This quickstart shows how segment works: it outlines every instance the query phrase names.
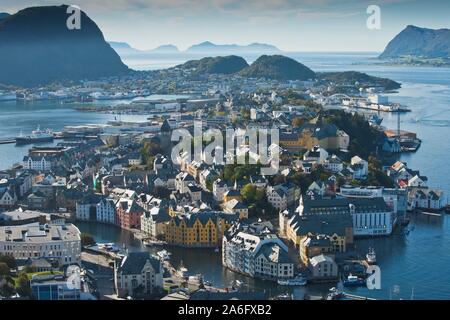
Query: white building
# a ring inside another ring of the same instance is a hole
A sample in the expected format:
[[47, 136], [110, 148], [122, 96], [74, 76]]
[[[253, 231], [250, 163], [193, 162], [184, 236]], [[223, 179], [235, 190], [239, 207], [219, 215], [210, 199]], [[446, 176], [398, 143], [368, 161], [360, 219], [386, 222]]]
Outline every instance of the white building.
[[367, 177], [368, 173], [368, 162], [358, 156], [355, 156], [351, 158], [351, 168], [353, 172], [353, 178], [356, 179], [364, 179]]
[[287, 254], [288, 250], [287, 246], [266, 226], [255, 224], [250, 225], [241, 223], [234, 223], [225, 234], [222, 245], [222, 264], [233, 271], [253, 277], [274, 280], [281, 278], [292, 278], [294, 274], [294, 264], [289, 258]]
[[52, 168], [54, 161], [54, 159], [50, 157], [40, 156], [24, 156], [23, 161], [23, 165], [24, 169], [40, 171], [50, 171]]
[[154, 257], [148, 252], [131, 252], [120, 262], [114, 267], [114, 277], [116, 292], [119, 297], [124, 297], [129, 296], [133, 297], [138, 294], [149, 295], [160, 292], [163, 287], [163, 271], [162, 262], [158, 259]]
[[318, 146], [314, 146], [311, 150], [309, 150], [305, 153], [303, 157], [303, 161], [312, 162], [316, 162], [320, 164], [324, 164], [326, 160], [329, 156], [328, 152], [323, 148], [317, 145]]
[[213, 195], [215, 200], [218, 201], [222, 202], [224, 199], [225, 194], [231, 189], [227, 184], [226, 182], [220, 179], [218, 179], [213, 182]]
[[75, 264], [80, 264], [81, 260], [81, 243], [80, 232], [76, 226], [72, 224], [60, 225], [32, 223], [32, 224], [17, 226], [4, 226], [0, 227], [0, 253], [6, 255], [10, 255], [19, 260], [35, 259], [44, 258], [56, 260], [60, 266]]

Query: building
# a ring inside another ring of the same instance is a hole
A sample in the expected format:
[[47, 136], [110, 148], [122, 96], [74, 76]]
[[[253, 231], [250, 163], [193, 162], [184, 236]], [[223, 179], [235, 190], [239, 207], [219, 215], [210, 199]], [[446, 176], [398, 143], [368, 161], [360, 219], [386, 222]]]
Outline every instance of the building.
[[353, 175], [353, 179], [362, 180], [367, 178], [368, 172], [368, 163], [366, 160], [362, 159], [358, 156], [355, 156], [351, 158], [351, 164], [350, 168], [352, 169]]
[[308, 267], [310, 271], [311, 279], [313, 281], [323, 281], [328, 280], [332, 281], [337, 279], [338, 275], [338, 267], [336, 263], [332, 257], [324, 254], [320, 254], [309, 259], [309, 263]]
[[396, 222], [396, 216], [393, 209], [389, 208], [382, 197], [375, 197], [371, 198], [347, 198], [325, 199], [301, 199], [300, 204], [296, 211], [300, 216], [321, 215], [335, 215], [350, 214], [353, 222], [353, 232], [354, 236], [373, 236], [390, 235]]
[[417, 187], [415, 188], [409, 188], [408, 197], [408, 210], [413, 211], [411, 210], [418, 209], [428, 209], [434, 211], [441, 210], [445, 207], [446, 203], [444, 196], [444, 191], [439, 189], [435, 189], [424, 187]]
[[125, 297], [129, 296], [133, 297], [140, 296], [147, 296], [159, 293], [163, 287], [163, 268], [161, 260], [154, 257], [148, 252], [131, 252], [120, 261], [116, 263], [114, 270], [114, 278], [116, 293], [119, 297]]
[[124, 229], [141, 229], [141, 217], [144, 212], [143, 208], [138, 205], [136, 200], [126, 198], [122, 198], [117, 202], [116, 207], [116, 224]]
[[113, 199], [98, 195], [88, 194], [80, 201], [76, 203], [76, 219], [83, 221], [95, 221], [105, 223], [115, 224], [116, 220], [116, 208], [115, 203]]
[[325, 235], [317, 235], [315, 236], [308, 236], [303, 238], [300, 242], [300, 258], [303, 264], [308, 265], [309, 259], [315, 256], [322, 254], [330, 255], [334, 255], [335, 251], [335, 246], [334, 248], [332, 237]]
[[294, 277], [294, 264], [288, 256], [288, 248], [274, 232], [267, 225], [260, 223], [247, 224], [242, 222], [233, 224], [226, 233], [222, 242], [222, 264], [231, 270], [251, 277], [273, 280], [288, 278]]
[[318, 145], [316, 145], [305, 153], [303, 157], [303, 161], [311, 162], [315, 162], [323, 165], [329, 156], [328, 152], [323, 148]]
[[33, 223], [31, 224], [16, 226], [4, 226], [0, 227], [0, 253], [13, 256], [17, 260], [37, 259], [44, 258], [52, 260], [63, 266], [74, 264], [80, 264], [81, 260], [81, 243], [80, 232], [76, 226], [72, 224], [58, 225]]
[[217, 201], [222, 202], [224, 199], [225, 193], [229, 191], [231, 188], [226, 182], [221, 179], [218, 179], [213, 182], [213, 191], [214, 199]]
[[227, 214], [222, 212], [212, 211], [201, 211], [197, 213], [178, 215], [174, 216], [166, 225], [165, 232], [165, 240], [168, 244], [185, 247], [220, 247], [223, 236], [225, 232], [233, 221], [239, 220], [239, 216], [234, 214]]
[[56, 160], [54, 157], [50, 156], [43, 156], [32, 155], [28, 156], [24, 156], [23, 161], [23, 165], [24, 169], [31, 170], [42, 171], [46, 172], [50, 171], [55, 164]]
[[238, 215], [240, 219], [247, 219], [248, 217], [248, 206], [243, 203], [242, 202], [235, 199], [226, 202], [222, 205], [224, 212]]
[[266, 194], [268, 202], [275, 208], [279, 210], [285, 210], [290, 206], [295, 204], [299, 200], [300, 196], [300, 189], [291, 183], [284, 183], [279, 185], [273, 186], [268, 186], [266, 190]]
[[141, 231], [148, 236], [154, 239], [164, 238], [165, 232], [165, 227], [166, 223], [170, 221], [171, 218], [166, 208], [155, 207], [144, 213], [141, 217]]

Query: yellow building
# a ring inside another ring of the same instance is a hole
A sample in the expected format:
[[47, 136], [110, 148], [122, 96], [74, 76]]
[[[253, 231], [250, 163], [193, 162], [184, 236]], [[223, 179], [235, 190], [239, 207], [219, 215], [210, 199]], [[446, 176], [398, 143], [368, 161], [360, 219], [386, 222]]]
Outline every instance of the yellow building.
[[172, 245], [187, 247], [220, 247], [224, 233], [229, 227], [233, 221], [239, 220], [239, 216], [235, 214], [228, 214], [220, 212], [209, 211], [183, 215], [179, 215], [172, 217], [165, 227], [165, 241]]

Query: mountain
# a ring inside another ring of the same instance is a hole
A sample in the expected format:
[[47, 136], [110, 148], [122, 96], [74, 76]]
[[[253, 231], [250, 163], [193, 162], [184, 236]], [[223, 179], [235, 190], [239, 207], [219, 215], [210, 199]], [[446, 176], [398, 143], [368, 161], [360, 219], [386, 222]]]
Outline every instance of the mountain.
[[167, 45], [162, 45], [158, 47], [148, 51], [151, 53], [178, 53], [180, 52], [177, 46], [169, 44]]
[[431, 58], [437, 58], [441, 57], [446, 58], [450, 57], [450, 29], [436, 29], [438, 30], [422, 28], [410, 25], [408, 26], [402, 31], [392, 40], [389, 43], [384, 51], [379, 57], [383, 59], [392, 58], [396, 58], [404, 56], [413, 56]]
[[401, 88], [401, 84], [392, 80], [385, 78], [374, 77], [364, 73], [353, 71], [346, 71], [344, 72], [334, 72], [318, 73], [316, 74], [319, 79], [341, 84], [355, 84], [357, 81], [361, 87], [366, 87], [379, 86], [383, 87], [387, 90], [393, 90]]
[[117, 42], [111, 41], [107, 43], [120, 55], [140, 54], [144, 53], [144, 51], [139, 50], [132, 47], [127, 43], [125, 42]]
[[246, 77], [255, 78], [264, 78], [280, 80], [306, 80], [315, 78], [315, 72], [293, 59], [279, 55], [268, 56], [267, 54], [260, 57], [248, 67], [242, 70], [239, 74]]
[[0, 20], [1, 20], [10, 16], [10, 14], [2, 12], [0, 12]]
[[81, 29], [69, 30], [66, 24], [68, 16], [66, 12], [68, 5], [58, 6], [32, 7], [24, 9], [5, 19], [0, 20], [0, 50], [1, 54], [0, 65], [0, 83], [27, 87], [47, 84], [56, 81], [73, 81], [125, 74], [129, 71], [128, 67], [123, 63], [118, 55], [105, 40], [101, 31], [95, 23], [82, 11], [81, 16]]
[[254, 43], [244, 46], [234, 44], [230, 44], [218, 45], [208, 41], [191, 46], [187, 49], [185, 53], [208, 54], [212, 53], [215, 54], [238, 53], [257, 53], [261, 54], [266, 53], [275, 53], [280, 51], [277, 47], [268, 44]]
[[241, 57], [230, 55], [232, 56], [216, 57], [209, 57], [203, 58], [199, 60], [191, 60], [181, 65], [175, 66], [178, 68], [188, 70], [195, 69], [195, 73], [200, 74], [231, 74], [236, 73], [248, 67], [248, 63]]

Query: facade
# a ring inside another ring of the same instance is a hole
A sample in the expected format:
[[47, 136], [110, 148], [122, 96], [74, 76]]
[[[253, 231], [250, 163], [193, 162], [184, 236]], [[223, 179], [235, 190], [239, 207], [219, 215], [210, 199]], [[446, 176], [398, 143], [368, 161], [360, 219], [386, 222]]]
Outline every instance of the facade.
[[312, 279], [317, 281], [330, 280], [335, 280], [338, 275], [338, 267], [336, 263], [333, 258], [327, 255], [322, 254], [317, 256], [316, 256], [309, 259], [309, 268]]
[[213, 182], [213, 192], [214, 198], [215, 200], [220, 202], [224, 200], [225, 193], [229, 191], [230, 189], [226, 182], [220, 179], [218, 179]]
[[353, 232], [354, 236], [372, 236], [391, 235], [396, 217], [393, 209], [389, 208], [382, 197], [374, 197], [372, 198], [347, 198], [325, 199], [319, 199], [315, 200], [306, 198], [301, 200], [299, 206], [296, 211], [300, 216], [319, 215], [331, 215], [350, 214], [353, 221]]
[[408, 195], [408, 210], [413, 211], [411, 210], [417, 209], [442, 210], [446, 205], [444, 197], [444, 192], [439, 189], [426, 188], [428, 187], [423, 188], [417, 187], [419, 188], [410, 188]]
[[54, 165], [55, 161], [56, 160], [51, 157], [40, 156], [36, 156], [32, 155], [34, 156], [25, 156], [22, 163], [24, 168], [30, 170], [42, 171], [46, 172], [51, 170], [53, 165]]
[[83, 221], [96, 221], [104, 223], [114, 224], [116, 220], [116, 209], [115, 204], [113, 199], [107, 198], [103, 196], [91, 195], [86, 196], [80, 201], [76, 203], [76, 219]]
[[285, 278], [292, 278], [294, 275], [294, 263], [289, 259], [287, 246], [267, 227], [261, 224], [257, 224], [234, 223], [226, 233], [222, 242], [222, 264], [231, 270], [252, 277], [274, 280]]
[[150, 255], [150, 252], [131, 252], [121, 261], [117, 263], [114, 269], [114, 279], [117, 295], [120, 297], [124, 297], [129, 296], [134, 297], [138, 295], [150, 295], [161, 292], [163, 285], [163, 271], [162, 262], [158, 259]]
[[269, 203], [275, 208], [279, 210], [284, 210], [298, 201], [300, 197], [300, 189], [294, 185], [290, 183], [285, 183], [280, 185], [272, 186], [267, 187], [266, 191], [266, 195]]
[[171, 217], [168, 213], [168, 210], [164, 208], [155, 207], [144, 213], [141, 217], [141, 231], [150, 237], [156, 239], [163, 238], [165, 234], [165, 227], [166, 223], [170, 221]]
[[165, 233], [165, 241], [173, 245], [185, 247], [220, 247], [223, 236], [226, 231], [233, 221], [235, 221], [239, 218], [238, 215], [212, 211], [208, 211], [202, 212], [175, 216], [166, 224]]
[[116, 224], [124, 229], [140, 229], [141, 217], [144, 212], [143, 208], [138, 205], [136, 200], [132, 200], [127, 198], [121, 199], [117, 202], [116, 207]]
[[12, 255], [14, 258], [23, 260], [45, 258], [55, 260], [62, 266], [81, 263], [81, 243], [80, 232], [77, 227], [72, 224], [58, 225], [33, 223], [32, 224], [17, 226], [6, 226], [0, 227], [0, 253], [7, 255]]

